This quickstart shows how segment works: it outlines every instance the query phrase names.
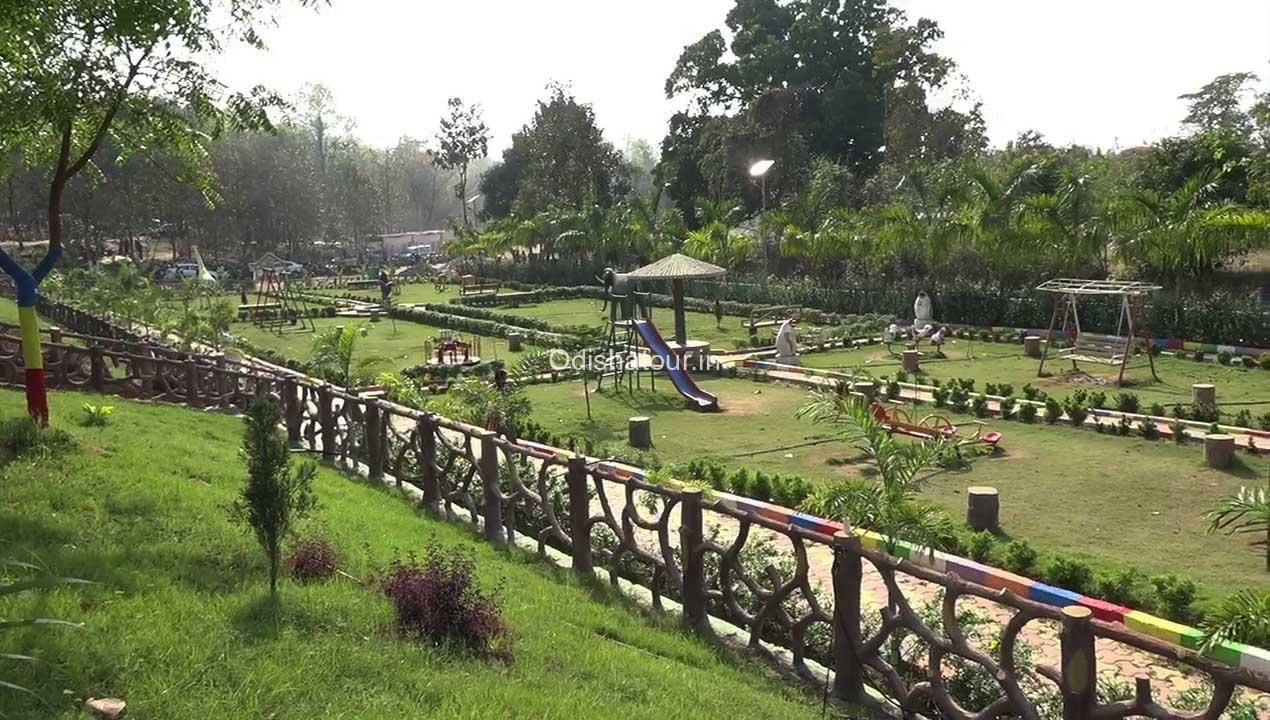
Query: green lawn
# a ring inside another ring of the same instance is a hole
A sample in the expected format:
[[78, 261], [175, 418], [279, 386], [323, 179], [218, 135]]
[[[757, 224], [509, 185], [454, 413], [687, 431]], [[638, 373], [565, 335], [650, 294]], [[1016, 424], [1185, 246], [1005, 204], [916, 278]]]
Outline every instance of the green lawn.
[[[425, 362], [423, 342], [439, 336], [443, 329], [399, 319], [395, 323], [387, 317], [377, 322], [359, 318], [318, 318], [313, 321], [318, 333], [339, 325], [359, 325], [367, 329], [367, 334], [359, 339], [355, 352], [355, 363], [364, 359], [376, 361], [373, 366], [378, 369], [400, 369]], [[255, 326], [249, 322], [235, 322], [230, 331], [234, 336], [243, 338], [255, 345], [273, 350], [293, 359], [305, 361], [310, 359], [315, 333], [289, 331], [280, 335], [268, 329]], [[481, 358], [485, 360], [502, 359], [513, 362], [520, 354], [508, 352], [506, 340], [501, 338], [481, 337]], [[470, 340], [472, 336], [466, 333], [460, 333], [465, 340]]]
[[[1241, 542], [1222, 536], [1206, 536], [1202, 514], [1218, 497], [1234, 492], [1243, 484], [1262, 482], [1270, 468], [1269, 461], [1240, 454], [1240, 467], [1227, 473], [1206, 468], [1201, 447], [1102, 435], [1087, 430], [995, 420], [988, 427], [1005, 433], [1000, 456], [978, 459], [969, 470], [939, 473], [929, 481], [923, 493], [956, 517], [965, 516], [965, 489], [972, 485], [993, 485], [1001, 491], [1003, 530], [1012, 537], [1026, 539], [1039, 549], [1083, 555], [1106, 565], [1132, 564], [1149, 573], [1178, 572], [1202, 582], [1209, 595], [1267, 582], [1263, 562]], [[528, 387], [536, 419], [558, 435], [577, 434], [625, 448], [626, 418], [635, 415], [651, 415], [656, 457], [667, 464], [714, 456], [729, 465], [829, 480], [859, 472], [853, 448], [839, 441], [802, 447], [793, 446], [832, 436], [825, 427], [795, 418], [795, 412], [808, 398], [808, 390], [780, 384], [700, 377], [701, 387], [720, 396], [721, 414], [704, 414], [688, 410], [667, 379], [658, 377], [657, 392], [591, 394], [593, 422], [588, 422], [580, 383]], [[952, 418], [954, 422], [972, 422], [971, 418]]]
[[[0, 651], [36, 655], [38, 664], [0, 663], [0, 678], [37, 688], [41, 702], [0, 688], [0, 707], [9, 718], [79, 718], [82, 699], [90, 695], [124, 697], [131, 718], [369, 718], [400, 717], [505, 718], [733, 718], [739, 707], [758, 717], [819, 718], [820, 702], [774, 679], [761, 667], [721, 652], [631, 608], [604, 589], [587, 587], [519, 552], [504, 554], [479, 541], [466, 529], [425, 518], [390, 491], [323, 470], [317, 481], [321, 510], [301, 531], [325, 536], [340, 550], [343, 569], [359, 578], [429, 543], [465, 547], [475, 555], [480, 585], [499, 589], [514, 638], [515, 661], [507, 666], [419, 645], [396, 636], [391, 607], [377, 590], [345, 579], [304, 586], [284, 579], [279, 609], [269, 603], [264, 561], [247, 531], [228, 522], [225, 507], [241, 488], [244, 470], [238, 451], [242, 422], [232, 417], [154, 404], [107, 400], [117, 407], [106, 428], [78, 426], [81, 403], [103, 398], [57, 391], [51, 396], [54, 423], [73, 434], [78, 447], [42, 461], [23, 460], [0, 468], [0, 556], [36, 562], [56, 572], [100, 582], [94, 587], [64, 588], [45, 595], [0, 598], [0, 617], [48, 616], [85, 623], [83, 630], [44, 629], [0, 632]], [[0, 408], [9, 418], [21, 412], [22, 395], [3, 390]]]
[[[957, 338], [945, 345], [946, 360], [924, 359], [921, 367], [928, 377], [944, 380], [959, 377], [974, 377], [977, 381], [976, 389], [982, 391], [985, 383], [1011, 383], [1019, 397], [1023, 384], [1028, 383], [1060, 398], [1079, 387], [1105, 391], [1109, 407], [1115, 407], [1111, 400], [1121, 389], [1114, 384], [1119, 367], [1082, 362], [1079, 369], [1085, 374], [1105, 381], [1102, 385], [1075, 382], [1083, 376], [1071, 373], [1071, 362], [1051, 358], [1046, 361], [1046, 378], [1037, 378], [1038, 360], [1024, 356], [1022, 344], [972, 342]], [[1192, 383], [1215, 383], [1220, 403], [1226, 403], [1224, 410], [1231, 414], [1247, 406], [1254, 416], [1270, 409], [1270, 372], [1257, 368], [1230, 367], [1169, 356], [1155, 357], [1158, 382], [1153, 379], [1144, 358], [1135, 358], [1126, 372], [1126, 389], [1139, 395], [1144, 412], [1156, 401], [1170, 409], [1174, 403], [1190, 404]], [[805, 366], [845, 371], [862, 368], [876, 376], [891, 375], [900, 368], [900, 361], [881, 346], [869, 346], [857, 349], [805, 354], [802, 359]]]
[[[442, 292], [437, 292], [431, 282], [421, 282], [402, 285], [399, 293], [393, 297], [397, 303], [433, 303], [446, 302], [458, 296], [458, 285], [446, 285]], [[351, 293], [372, 302], [379, 302], [380, 294], [377, 288], [359, 288], [350, 290], [342, 289], [315, 289], [308, 291], [318, 294], [342, 294]]]

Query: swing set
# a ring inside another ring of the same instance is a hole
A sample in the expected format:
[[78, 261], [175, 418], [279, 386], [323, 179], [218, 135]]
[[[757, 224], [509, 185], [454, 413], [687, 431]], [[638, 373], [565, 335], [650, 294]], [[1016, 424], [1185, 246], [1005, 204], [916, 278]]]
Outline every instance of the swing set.
[[[1061, 317], [1062, 323], [1057, 335], [1067, 338], [1067, 345], [1056, 352], [1059, 357], [1069, 359], [1074, 370], [1079, 370], [1079, 362], [1118, 366], [1117, 385], [1122, 385], [1129, 359], [1138, 349], [1146, 358], [1153, 378], [1159, 382], [1151, 349], [1152, 342], [1146, 328], [1143, 305], [1150, 293], [1161, 290], [1162, 286], [1132, 281], [1065, 279], [1054, 279], [1037, 286], [1036, 290], [1054, 295], [1053, 310], [1038, 368], [1040, 378]], [[1077, 299], [1087, 296], [1108, 296], [1119, 297], [1121, 306], [1115, 334], [1109, 335], [1085, 332], [1081, 327]]]

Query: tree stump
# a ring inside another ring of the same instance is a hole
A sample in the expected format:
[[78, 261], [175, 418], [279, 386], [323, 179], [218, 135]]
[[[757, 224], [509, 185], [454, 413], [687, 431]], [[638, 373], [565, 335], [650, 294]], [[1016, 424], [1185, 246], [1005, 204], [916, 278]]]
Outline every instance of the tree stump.
[[1216, 390], [1215, 385], [1206, 383], [1197, 383], [1192, 385], [1192, 400], [1193, 404], [1199, 404], [1216, 405]]
[[513, 333], [508, 335], [508, 350], [512, 352], [518, 352], [522, 351], [523, 336], [518, 333]]
[[1026, 357], [1039, 358], [1041, 355], [1041, 337], [1034, 335], [1029, 335], [1024, 337], [1024, 348]]
[[651, 447], [651, 426], [649, 417], [639, 416], [628, 418], [628, 442], [631, 446], [642, 449], [647, 449]]
[[1225, 434], [1209, 434], [1204, 437], [1204, 450], [1206, 463], [1210, 468], [1223, 469], [1228, 467], [1233, 459], [1236, 445], [1234, 436]]
[[999, 527], [999, 496], [997, 488], [984, 486], [973, 486], [967, 489], [968, 506], [967, 511], [967, 524], [973, 531], [996, 531]]
[[904, 350], [902, 353], [902, 367], [905, 372], [914, 373], [919, 372], [919, 368], [920, 352], [916, 350]]
[[875, 399], [877, 390], [875, 383], [868, 381], [854, 382], [851, 387], [852, 392], [863, 396], [868, 403]]

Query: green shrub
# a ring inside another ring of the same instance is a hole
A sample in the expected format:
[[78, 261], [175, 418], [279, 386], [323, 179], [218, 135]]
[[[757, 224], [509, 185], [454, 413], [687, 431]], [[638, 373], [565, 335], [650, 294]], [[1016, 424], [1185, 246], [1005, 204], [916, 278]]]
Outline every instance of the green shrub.
[[1264, 353], [1259, 356], [1258, 362], [1260, 367], [1264, 370], [1270, 370], [1270, 353]]
[[1056, 399], [1050, 398], [1045, 399], [1045, 407], [1044, 418], [1047, 423], [1052, 425], [1058, 422], [1061, 418], [1063, 410], [1059, 402]]
[[1186, 441], [1185, 426], [1179, 419], [1174, 419], [1170, 424], [1170, 429], [1172, 433], [1172, 438], [1175, 443], [1180, 444], [1184, 444]]
[[980, 418], [986, 417], [989, 414], [987, 400], [981, 395], [976, 395], [971, 402], [971, 408], [974, 415]]
[[1132, 430], [1132, 426], [1127, 415], [1122, 415], [1115, 427], [1117, 432], [1121, 436], [1128, 436]]
[[1038, 558], [1038, 553], [1024, 540], [1016, 540], [1006, 544], [1001, 555], [1002, 564], [1005, 569], [1020, 575], [1029, 576], [1034, 572]]
[[966, 549], [969, 557], [977, 562], [986, 563], [990, 562], [992, 551], [996, 543], [996, 539], [990, 532], [984, 531], [977, 531], [970, 534], [966, 545]]
[[1038, 412], [1036, 406], [1030, 403], [1027, 403], [1019, 407], [1018, 417], [1022, 422], [1030, 424], [1035, 421]]
[[1101, 599], [1135, 609], [1151, 609], [1154, 603], [1154, 594], [1147, 577], [1139, 570], [1130, 568], [1111, 572], [1098, 577], [1096, 595]]
[[935, 387], [932, 392], [933, 402], [936, 407], [941, 408], [946, 406], [948, 402], [949, 391], [947, 389], [940, 387]]
[[1092, 590], [1093, 574], [1089, 564], [1082, 560], [1061, 556], [1055, 556], [1046, 566], [1044, 570], [1044, 578], [1047, 583], [1079, 593], [1086, 593]]
[[1088, 391], [1083, 388], [1077, 388], [1064, 400], [1064, 404], [1070, 403], [1072, 404], [1087, 405]]
[[1140, 401], [1137, 395], [1131, 392], [1119, 392], [1115, 397], [1116, 409], [1121, 412], [1135, 414], [1139, 412], [1140, 405]]
[[1197, 350], [1193, 352], [1192, 358], [1197, 362], [1204, 362], [1206, 358], [1206, 353], [1202, 350]]
[[1012, 384], [1007, 383], [1003, 383], [998, 385], [998, 390], [999, 394], [1003, 397], [1009, 397], [1014, 395], [1014, 389]]
[[85, 413], [85, 418], [81, 421], [84, 426], [105, 426], [110, 416], [114, 411], [114, 407], [109, 405], [96, 405], [88, 403], [83, 403], [82, 408]]
[[62, 429], [43, 427], [32, 418], [26, 415], [6, 419], [0, 425], [0, 464], [5, 464], [19, 459], [46, 460], [74, 447], [74, 443], [70, 435]]
[[1270, 410], [1258, 417], [1258, 425], [1260, 429], [1265, 430], [1270, 430]]
[[1004, 418], [1009, 417], [1014, 411], [1016, 407], [1017, 401], [1013, 396], [1003, 396], [999, 404], [1001, 415]]
[[996, 383], [985, 383], [984, 392], [989, 395], [994, 395], [994, 396], [998, 394], [998, 389]]
[[1039, 389], [1034, 387], [1029, 383], [1027, 383], [1021, 388], [1025, 399], [1030, 400], [1036, 400], [1038, 395]]
[[899, 382], [895, 380], [891, 380], [886, 384], [885, 391], [887, 398], [892, 399], [900, 399], [902, 390]]
[[1150, 419], [1143, 419], [1139, 424], [1139, 432], [1144, 439], [1151, 440], [1156, 440], [1160, 437], [1160, 432], [1156, 422]]
[[1155, 611], [1162, 616], [1178, 622], [1187, 623], [1194, 621], [1196, 615], [1193, 606], [1197, 593], [1195, 583], [1188, 579], [1180, 578], [1173, 573], [1151, 576], [1150, 581], [1156, 599]]
[[757, 471], [754, 476], [752, 481], [749, 485], [749, 496], [754, 499], [766, 502], [771, 500], [772, 494], [772, 486], [770, 478], [762, 471]]
[[952, 390], [949, 398], [953, 411], [957, 413], [965, 413], [968, 406], [968, 394], [965, 388], [961, 386], [957, 386]]
[[1217, 354], [1218, 363], [1225, 366], [1229, 366], [1234, 356], [1228, 351], [1221, 350]]
[[747, 469], [742, 468], [733, 472], [729, 479], [728, 485], [731, 492], [738, 495], [749, 496], [750, 481], [751, 482], [749, 473]]
[[905, 383], [909, 382], [910, 378], [907, 372], [901, 369], [895, 372], [894, 377], [895, 382], [900, 383]]
[[1166, 408], [1160, 403], [1156, 402], [1151, 405], [1149, 412], [1152, 416], [1159, 417], [1163, 417], [1167, 416]]
[[1220, 408], [1216, 403], [1210, 402], [1201, 402], [1197, 403], [1192, 403], [1188, 414], [1190, 419], [1202, 422], [1217, 422], [1220, 417]]
[[1086, 407], [1077, 403], [1071, 403], [1066, 405], [1064, 409], [1068, 417], [1070, 424], [1074, 427], [1081, 427], [1088, 416], [1088, 411]]
[[1243, 366], [1248, 369], [1254, 369], [1258, 367], [1257, 359], [1251, 356], [1241, 356], [1240, 360]]
[[1094, 391], [1089, 394], [1089, 407], [1099, 409], [1105, 409], [1106, 401], [1106, 393], [1103, 391]]

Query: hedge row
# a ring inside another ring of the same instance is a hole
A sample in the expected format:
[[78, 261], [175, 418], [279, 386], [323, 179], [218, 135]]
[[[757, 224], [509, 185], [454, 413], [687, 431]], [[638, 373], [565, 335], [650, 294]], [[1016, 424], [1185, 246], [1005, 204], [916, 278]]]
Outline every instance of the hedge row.
[[394, 308], [389, 312], [390, 316], [444, 328], [481, 335], [506, 338], [513, 334], [518, 334], [528, 343], [546, 347], [574, 347], [582, 344], [582, 339], [573, 336], [510, 325], [496, 321], [463, 316], [416, 306], [412, 307]]
[[594, 328], [587, 326], [558, 326], [540, 318], [498, 312], [455, 302], [447, 303], [427, 303], [422, 307], [436, 312], [495, 322], [526, 329], [561, 335], [580, 336], [594, 332]]
[[[688, 283], [688, 295], [711, 304], [715, 298], [747, 305], [774, 305], [795, 304], [837, 314], [879, 313], [900, 318], [911, 318], [913, 301], [920, 290], [931, 295], [936, 318], [946, 323], [1027, 328], [1045, 327], [1049, 322], [1053, 298], [1026, 287], [1009, 287], [972, 281], [940, 286], [921, 279], [879, 281], [872, 278], [844, 278], [829, 288], [810, 278], [731, 278], [724, 283], [703, 281]], [[1210, 343], [1270, 347], [1270, 314], [1258, 307], [1250, 294], [1210, 289], [1203, 292], [1161, 291], [1146, 304], [1146, 328], [1154, 337], [1170, 337]], [[540, 262], [514, 263], [484, 261], [474, 267], [481, 275], [523, 283], [566, 285], [591, 284], [602, 269], [599, 263]], [[1093, 297], [1080, 304], [1082, 327], [1090, 331], [1111, 333], [1116, 331], [1121, 301], [1115, 297]]]

